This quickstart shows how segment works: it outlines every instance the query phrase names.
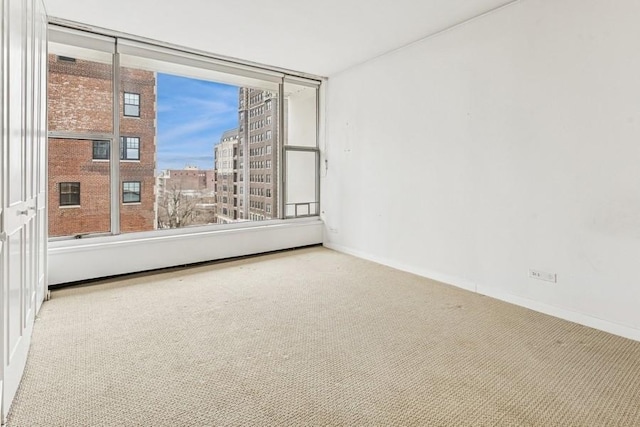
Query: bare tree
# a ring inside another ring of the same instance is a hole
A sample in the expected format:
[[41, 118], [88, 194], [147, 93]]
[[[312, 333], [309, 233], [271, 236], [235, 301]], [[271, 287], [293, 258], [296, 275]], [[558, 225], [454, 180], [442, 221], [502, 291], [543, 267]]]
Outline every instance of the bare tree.
[[164, 191], [160, 198], [158, 205], [158, 228], [179, 228], [193, 224], [198, 214], [197, 210], [198, 198], [184, 193], [181, 187], [174, 185], [169, 189]]

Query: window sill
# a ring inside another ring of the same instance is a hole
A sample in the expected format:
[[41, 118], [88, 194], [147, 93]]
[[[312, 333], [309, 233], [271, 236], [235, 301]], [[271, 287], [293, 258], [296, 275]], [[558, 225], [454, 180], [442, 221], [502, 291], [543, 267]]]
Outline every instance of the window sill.
[[139, 202], [123, 202], [122, 205], [125, 206], [135, 206], [140, 205], [143, 203]]
[[63, 205], [58, 207], [60, 208], [58, 209], [68, 209], [81, 208], [81, 205]]
[[[120, 162], [125, 163], [140, 163], [140, 160], [138, 159], [130, 159], [132, 160], [126, 159], [120, 159]], [[108, 163], [111, 161], [108, 159], [92, 159], [93, 162], [104, 163]]]
[[[81, 239], [59, 238], [50, 239], [48, 247], [49, 261], [49, 284], [51, 285], [134, 272], [254, 254], [322, 243], [323, 239], [323, 223], [318, 216], [304, 219], [251, 221], [243, 220], [229, 224], [217, 224], [208, 226], [106, 235], [85, 236]], [[113, 262], [104, 263], [104, 259], [109, 259]]]

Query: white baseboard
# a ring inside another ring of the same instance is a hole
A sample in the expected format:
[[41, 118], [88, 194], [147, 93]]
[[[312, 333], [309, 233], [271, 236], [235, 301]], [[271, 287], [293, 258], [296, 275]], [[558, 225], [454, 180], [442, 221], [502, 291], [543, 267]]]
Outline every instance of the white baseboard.
[[509, 294], [491, 287], [478, 284], [468, 280], [404, 264], [340, 245], [328, 242], [324, 242], [325, 247], [403, 271], [418, 275], [423, 277], [470, 291], [549, 315], [636, 341], [640, 341], [640, 329], [602, 319], [586, 314], [550, 305], [533, 300]]
[[455, 286], [469, 291], [476, 292], [476, 284], [471, 281], [425, 269], [412, 266], [384, 258], [375, 256], [364, 252], [345, 247], [344, 246], [325, 242], [324, 246], [331, 249], [384, 265], [393, 268], [437, 281], [446, 284]]
[[563, 308], [550, 305], [526, 298], [513, 295], [490, 287], [479, 285], [477, 292], [484, 295], [533, 310], [542, 313], [606, 332], [640, 342], [640, 330], [629, 326], [605, 320], [589, 315]]

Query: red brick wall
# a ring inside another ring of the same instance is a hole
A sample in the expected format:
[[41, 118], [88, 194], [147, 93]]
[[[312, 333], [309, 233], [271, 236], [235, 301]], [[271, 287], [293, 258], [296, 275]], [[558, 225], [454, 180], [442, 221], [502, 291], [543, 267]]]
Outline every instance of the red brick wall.
[[[92, 140], [49, 139], [49, 236], [61, 236], [110, 231], [110, 194], [108, 161], [93, 160]], [[155, 73], [146, 71], [122, 68], [121, 75], [120, 112], [122, 108], [124, 91], [140, 94], [140, 117], [133, 118], [120, 116], [122, 136], [140, 137], [140, 161], [120, 161], [121, 182], [118, 187], [121, 213], [120, 222], [122, 232], [154, 230], [155, 226], [155, 120], [156, 114]], [[60, 60], [54, 55], [49, 55], [48, 116], [49, 131], [88, 133], [111, 133], [113, 117], [112, 110], [112, 99], [111, 66], [78, 59], [74, 62]], [[81, 194], [80, 207], [59, 207], [59, 182], [80, 182]], [[141, 181], [141, 203], [122, 203], [122, 185], [123, 181]]]
[[48, 121], [49, 131], [64, 131], [106, 133], [112, 133], [112, 78], [111, 65], [88, 61], [78, 60], [71, 62], [57, 59], [56, 55], [49, 55], [48, 100]]
[[121, 182], [128, 181], [141, 181], [141, 204], [121, 204], [121, 217], [120, 226], [122, 232], [146, 231], [155, 229], [156, 224], [155, 201], [155, 188], [156, 129], [155, 125], [156, 113], [156, 82], [154, 73], [143, 70], [121, 68], [121, 78], [120, 111], [123, 111], [123, 92], [140, 93], [140, 117], [130, 117], [120, 114], [120, 135], [126, 136], [140, 137], [140, 161], [120, 161], [120, 168]]
[[[82, 140], [54, 139], [50, 138], [49, 143], [49, 236], [60, 236], [104, 232], [110, 232], [109, 170], [109, 161], [96, 162], [92, 161], [92, 140]], [[80, 207], [59, 207], [60, 194], [59, 189], [59, 182], [80, 182]]]
[[214, 182], [215, 172], [212, 170], [191, 170], [187, 169], [183, 170], [172, 170], [167, 171], [170, 177], [166, 179], [166, 189], [190, 190], [206, 192], [206, 191], [214, 191]]

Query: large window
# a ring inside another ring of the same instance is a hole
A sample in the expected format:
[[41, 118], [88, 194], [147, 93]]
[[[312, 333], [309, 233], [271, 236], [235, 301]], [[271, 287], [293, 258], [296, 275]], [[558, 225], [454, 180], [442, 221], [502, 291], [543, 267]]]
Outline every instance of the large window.
[[[74, 181], [86, 192], [82, 206], [69, 215], [59, 215], [50, 222], [50, 236], [73, 236], [97, 233], [116, 234], [198, 226], [205, 226], [318, 214], [317, 192], [291, 192], [284, 183], [284, 175], [313, 180], [305, 189], [317, 187], [317, 168], [297, 176], [296, 162], [300, 159], [287, 153], [300, 149], [315, 155], [317, 151], [316, 106], [317, 81], [298, 79], [291, 85], [283, 73], [244, 66], [134, 41], [100, 36], [53, 26], [50, 31], [49, 84], [49, 177], [52, 185]], [[310, 163], [306, 160], [297, 167], [309, 168]]]

